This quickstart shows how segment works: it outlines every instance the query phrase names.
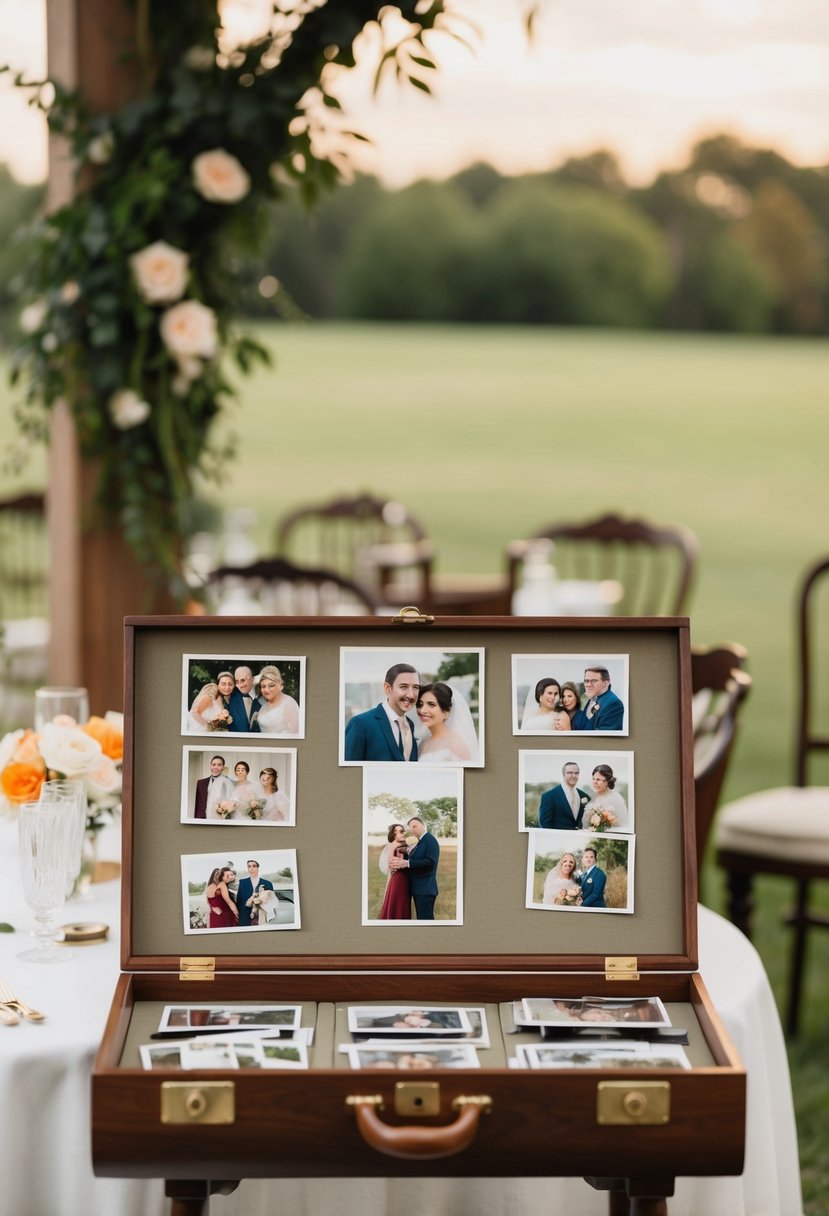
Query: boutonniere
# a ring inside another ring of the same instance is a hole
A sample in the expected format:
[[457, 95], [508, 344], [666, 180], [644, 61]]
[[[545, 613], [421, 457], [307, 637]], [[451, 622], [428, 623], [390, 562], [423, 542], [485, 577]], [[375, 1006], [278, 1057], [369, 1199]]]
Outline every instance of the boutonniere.
[[582, 806], [586, 805], [590, 801], [589, 796], [581, 794], [580, 797], [580, 801]]

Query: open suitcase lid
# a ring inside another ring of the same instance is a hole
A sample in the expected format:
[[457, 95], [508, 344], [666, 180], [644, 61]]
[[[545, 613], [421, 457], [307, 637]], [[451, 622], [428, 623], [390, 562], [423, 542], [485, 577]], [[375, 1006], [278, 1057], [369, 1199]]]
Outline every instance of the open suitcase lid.
[[[200, 975], [214, 971], [324, 972], [569, 971], [601, 972], [627, 979], [635, 972], [696, 970], [696, 874], [689, 626], [686, 618], [420, 618], [223, 618], [154, 616], [126, 618], [121, 962], [124, 969]], [[341, 765], [343, 648], [375, 649], [381, 683], [388, 655], [427, 671], [424, 652], [481, 652], [475, 694], [480, 705], [484, 765], [463, 768], [457, 898], [459, 923], [364, 921], [363, 767]], [[553, 785], [569, 753], [581, 754], [580, 787], [589, 786], [590, 759], [625, 752], [634, 825], [629, 852], [632, 912], [528, 909], [525, 894], [531, 834], [519, 830], [519, 806], [524, 796], [520, 753], [547, 752]], [[295, 850], [302, 927], [294, 931], [185, 931], [184, 872], [204, 884], [218, 857], [248, 859], [265, 850]], [[198, 660], [254, 667], [302, 658], [302, 738], [186, 730]], [[544, 656], [562, 656], [562, 668], [626, 657], [626, 734], [515, 734], [525, 700], [516, 710], [518, 681], [536, 665], [534, 659], [513, 664], [514, 656], [536, 656], [545, 670]], [[182, 820], [191, 813], [194, 784], [210, 755], [258, 753], [285, 753], [295, 785], [295, 827]]]

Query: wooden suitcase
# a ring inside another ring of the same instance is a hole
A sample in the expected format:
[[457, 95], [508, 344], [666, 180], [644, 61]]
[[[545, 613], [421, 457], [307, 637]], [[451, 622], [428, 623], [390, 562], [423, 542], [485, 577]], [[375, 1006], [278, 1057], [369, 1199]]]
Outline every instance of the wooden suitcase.
[[[608, 1193], [610, 1213], [664, 1214], [675, 1176], [740, 1174], [743, 1166], [746, 1074], [696, 971], [696, 910], [689, 628], [687, 619], [429, 618], [413, 613], [396, 618], [221, 618], [137, 617], [126, 620], [126, 706], [123, 824], [122, 972], [92, 1078], [92, 1145], [95, 1172], [104, 1176], [165, 1178], [174, 1216], [198, 1216], [221, 1181], [248, 1178], [413, 1176], [423, 1172], [423, 1159], [441, 1159], [434, 1171], [447, 1176], [581, 1176]], [[341, 648], [416, 658], [425, 651], [479, 653], [482, 766], [463, 768], [461, 924], [363, 923], [362, 768], [342, 765]], [[583, 751], [632, 752], [636, 783], [632, 914], [592, 915], [584, 909], [544, 911], [524, 906], [528, 834], [519, 830], [519, 753]], [[509, 1003], [530, 996], [659, 996], [675, 1025], [688, 1028], [691, 1070], [518, 1069], [507, 1065], [515, 1051]], [[143, 1071], [137, 1045], [147, 1043], [165, 1004], [303, 1003], [303, 1022], [317, 1026], [308, 1071]], [[395, 1070], [352, 1071], [340, 1052], [346, 1003], [436, 1003], [485, 1005], [492, 1040], [479, 1069], [447, 1069], [402, 1080]], [[302, 927], [292, 932], [185, 933], [180, 857], [232, 850], [295, 849]], [[303, 658], [303, 737], [292, 739], [185, 733], [192, 655], [238, 662]], [[623, 736], [523, 736], [517, 732], [514, 656], [564, 656], [578, 663], [626, 657], [628, 733]], [[187, 784], [186, 747], [216, 750], [295, 748], [296, 826], [181, 822], [178, 790]]]

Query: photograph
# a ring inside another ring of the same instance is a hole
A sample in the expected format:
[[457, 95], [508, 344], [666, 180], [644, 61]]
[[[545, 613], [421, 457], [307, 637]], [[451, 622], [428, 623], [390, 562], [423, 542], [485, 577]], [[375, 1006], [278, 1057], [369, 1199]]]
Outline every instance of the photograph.
[[301, 1010], [300, 1005], [197, 1005], [164, 1006], [157, 1033], [168, 1031], [177, 1033], [190, 1029], [198, 1030], [239, 1026], [247, 1031], [255, 1029], [272, 1031], [276, 1028], [292, 1032], [300, 1026]]
[[234, 745], [231, 737], [218, 741], [221, 746], [185, 746], [182, 751], [181, 821], [187, 823], [238, 826], [295, 826], [297, 753], [293, 748], [256, 749]]
[[670, 1026], [671, 1022], [663, 1003], [658, 997], [627, 998], [588, 997], [578, 998], [531, 997], [522, 999], [523, 1018], [520, 1024], [530, 1026], [552, 1026], [571, 1023], [580, 1024], [600, 1024], [605, 1028], [640, 1028], [644, 1025], [651, 1026]]
[[513, 654], [512, 659], [513, 734], [561, 737], [566, 734], [598, 734], [612, 736], [629, 735], [629, 655], [567, 654]]
[[152, 1044], [139, 1046], [139, 1054], [142, 1066], [146, 1070], [174, 1069], [179, 1071], [183, 1066], [181, 1056], [181, 1044]]
[[519, 831], [535, 828], [565, 830], [585, 830], [597, 834], [611, 832], [634, 833], [633, 751], [577, 751], [569, 749], [565, 750], [519, 750]]
[[612, 1070], [633, 1068], [642, 1069], [691, 1069], [691, 1063], [682, 1047], [645, 1044], [603, 1044], [580, 1041], [578, 1045], [519, 1045], [516, 1052], [528, 1068], [587, 1068]]
[[352, 1034], [366, 1037], [375, 1035], [413, 1038], [466, 1037], [471, 1029], [471, 1022], [464, 1008], [452, 1006], [441, 1007], [403, 1005], [390, 1006], [349, 1006], [348, 1011], [348, 1028]]
[[601, 834], [544, 829], [529, 829], [526, 898], [526, 908], [579, 914], [584, 912], [633, 913], [634, 838], [612, 833]]
[[180, 1044], [182, 1067], [186, 1070], [209, 1069], [213, 1070], [224, 1069], [238, 1069], [238, 1064], [231, 1044], [227, 1038], [201, 1038], [185, 1041]]
[[182, 690], [182, 734], [215, 735], [246, 737], [305, 738], [305, 657], [297, 656], [284, 657], [239, 655], [227, 656], [184, 654], [183, 659]]
[[476, 1068], [481, 1066], [476, 1049], [468, 1045], [423, 1044], [409, 1042], [383, 1046], [353, 1045], [348, 1047], [349, 1064], [352, 1069], [393, 1069], [403, 1071], [422, 1071], [446, 1068]]
[[360, 765], [404, 762], [421, 766], [444, 765], [482, 767], [484, 763], [484, 651], [480, 648], [457, 648], [450, 651], [402, 645], [394, 648], [342, 647], [340, 653], [340, 765]]
[[463, 770], [458, 767], [404, 767], [391, 764], [366, 768], [363, 775], [362, 862], [362, 925], [459, 925], [463, 924]]
[[246, 853], [221, 853], [187, 854], [181, 856], [183, 924], [185, 934], [256, 932], [255, 931], [300, 929], [300, 908], [295, 849], [259, 850]]

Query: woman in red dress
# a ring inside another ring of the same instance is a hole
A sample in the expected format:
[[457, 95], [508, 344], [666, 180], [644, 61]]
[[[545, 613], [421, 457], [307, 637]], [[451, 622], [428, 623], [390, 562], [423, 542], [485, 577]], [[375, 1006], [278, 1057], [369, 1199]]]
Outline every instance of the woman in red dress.
[[389, 827], [387, 835], [388, 843], [380, 854], [379, 865], [381, 871], [389, 875], [379, 919], [384, 920], [411, 920], [411, 899], [409, 870], [405, 868], [389, 872], [388, 861], [391, 856], [404, 858], [408, 856], [408, 847], [405, 837], [405, 830], [401, 824], [394, 824]]
[[228, 884], [235, 881], [236, 875], [234, 870], [230, 867], [215, 868], [211, 873], [205, 892], [209, 909], [209, 921], [208, 928], [215, 929], [237, 927], [239, 915], [238, 909], [231, 896], [228, 889]]

